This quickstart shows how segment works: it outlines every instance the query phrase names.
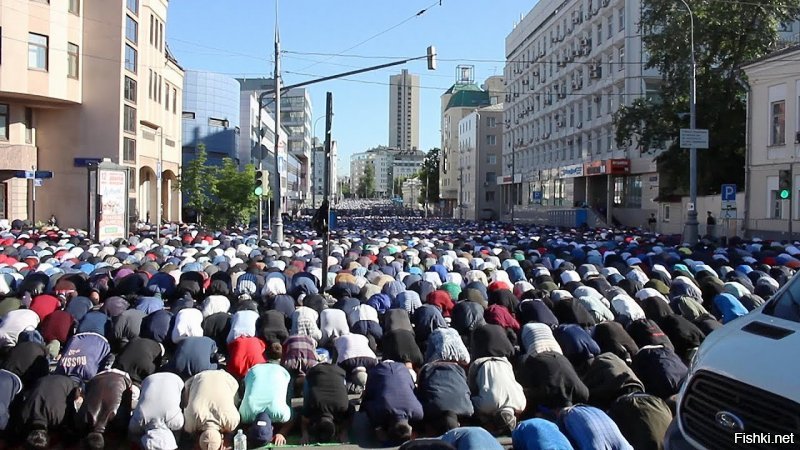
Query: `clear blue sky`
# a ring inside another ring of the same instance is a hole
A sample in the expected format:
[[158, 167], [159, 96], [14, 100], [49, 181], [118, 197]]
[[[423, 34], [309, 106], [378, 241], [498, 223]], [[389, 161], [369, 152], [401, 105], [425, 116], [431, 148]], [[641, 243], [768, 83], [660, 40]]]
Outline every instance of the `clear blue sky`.
[[[388, 142], [388, 83], [390, 75], [397, 73], [404, 67], [420, 76], [420, 148], [425, 151], [440, 144], [440, 95], [454, 82], [456, 64], [474, 64], [476, 82], [480, 85], [489, 75], [502, 75], [505, 38], [521, 15], [528, 12], [535, 3], [503, 0], [442, 0], [441, 5], [435, 0], [390, 1], [386, 0], [282, 0], [280, 4], [280, 29], [282, 48], [285, 52], [339, 54], [379, 33], [386, 32], [344, 53], [349, 55], [403, 57], [424, 55], [428, 45], [435, 45], [439, 56], [438, 71], [428, 71], [424, 60], [351, 77], [355, 81], [337, 80], [310, 86], [314, 117], [311, 123], [325, 114], [325, 92], [332, 91], [334, 100], [333, 137], [339, 142], [339, 175], [349, 173], [349, 155]], [[167, 38], [169, 46], [184, 68], [225, 73], [237, 77], [271, 76], [273, 70], [274, 0], [174, 0], [169, 2]], [[283, 53], [282, 70], [285, 84], [292, 84], [319, 77], [392, 61], [388, 59], [319, 56]], [[316, 136], [323, 137], [325, 119], [317, 125]], [[494, 60], [489, 62], [464, 62], [468, 60]], [[425, 13], [415, 16], [420, 11], [427, 8]]]

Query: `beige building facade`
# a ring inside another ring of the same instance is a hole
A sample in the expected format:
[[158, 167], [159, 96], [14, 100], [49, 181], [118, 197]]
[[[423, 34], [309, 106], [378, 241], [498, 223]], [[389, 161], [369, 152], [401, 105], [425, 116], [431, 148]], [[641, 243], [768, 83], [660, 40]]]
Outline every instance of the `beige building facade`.
[[[0, 135], [0, 175], [4, 184], [2, 214], [8, 218], [45, 220], [55, 214], [61, 226], [86, 227], [88, 223], [88, 201], [87, 162], [107, 159], [130, 168], [128, 209], [130, 214], [155, 222], [159, 214], [166, 220], [180, 220], [180, 193], [176, 186], [181, 160], [181, 115], [183, 71], [166, 48], [165, 33], [168, 2], [164, 0], [73, 0], [58, 2], [0, 0], [0, 22], [3, 38], [0, 72], [0, 112], [8, 110], [5, 141]], [[31, 183], [14, 177], [16, 171], [34, 169], [54, 173], [36, 191], [35, 210], [32, 202]]]
[[461, 208], [457, 217], [469, 220], [495, 220], [500, 218], [502, 211], [501, 193], [499, 182], [502, 171], [503, 103], [476, 109], [459, 121], [459, 176], [463, 179], [459, 183]]
[[[795, 237], [800, 228], [800, 168], [796, 165], [800, 156], [800, 45], [796, 45], [767, 56], [744, 67], [750, 86], [748, 101], [748, 114], [745, 209], [743, 216], [745, 228], [751, 236], [787, 238], [790, 227]], [[779, 173], [783, 170], [790, 170], [792, 183], [790, 199], [781, 199], [779, 195]]]

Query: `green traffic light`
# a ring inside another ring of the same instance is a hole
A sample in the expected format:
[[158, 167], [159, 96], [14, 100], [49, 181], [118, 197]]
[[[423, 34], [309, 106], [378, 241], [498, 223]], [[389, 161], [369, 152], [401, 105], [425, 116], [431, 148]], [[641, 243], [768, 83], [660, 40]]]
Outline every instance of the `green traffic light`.
[[779, 195], [781, 199], [788, 199], [790, 195], [790, 194], [789, 190], [784, 189], [779, 192]]
[[263, 187], [256, 187], [254, 191], [256, 196], [262, 196], [263, 194]]

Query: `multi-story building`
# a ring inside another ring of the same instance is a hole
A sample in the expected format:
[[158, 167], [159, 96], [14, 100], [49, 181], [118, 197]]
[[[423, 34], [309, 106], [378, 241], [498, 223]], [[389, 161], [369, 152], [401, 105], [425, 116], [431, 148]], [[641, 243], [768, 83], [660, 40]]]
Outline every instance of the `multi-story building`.
[[355, 192], [366, 170], [367, 165], [371, 165], [374, 170], [375, 186], [375, 197], [391, 197], [395, 195], [399, 196], [401, 192], [393, 192], [395, 180], [405, 177], [409, 177], [415, 174], [421, 169], [425, 154], [418, 150], [402, 150], [380, 146], [352, 155], [350, 164], [351, 190]]
[[503, 128], [503, 104], [500, 103], [476, 109], [459, 121], [459, 199], [460, 207], [457, 213], [459, 218], [470, 220], [495, 220], [501, 216], [501, 194], [497, 182], [501, 173], [501, 167]]
[[[792, 229], [796, 233], [800, 226], [800, 173], [795, 163], [800, 154], [800, 42], [797, 44], [750, 63], [743, 67], [750, 85], [748, 108], [748, 137], [746, 163], [745, 210], [743, 215], [745, 228], [749, 233], [759, 236], [772, 236], [778, 238]], [[779, 175], [781, 171], [789, 171], [792, 184], [789, 199], [782, 199], [779, 193]]]
[[405, 150], [414, 150], [419, 148], [419, 76], [410, 73], [404, 68], [400, 74], [390, 76], [389, 99], [389, 147]]
[[184, 81], [182, 122], [183, 150], [182, 163], [186, 165], [195, 158], [198, 146], [203, 145], [206, 151], [209, 165], [220, 166], [224, 158], [228, 158], [239, 164], [240, 126], [240, 91], [239, 84], [234, 78], [221, 74], [188, 70], [185, 74]]
[[654, 197], [657, 193], [658, 177], [652, 155], [640, 155], [634, 143], [617, 147], [612, 115], [623, 105], [629, 105], [635, 98], [658, 92], [660, 77], [655, 70], [645, 70], [640, 33], [635, 32], [640, 16], [641, 0], [580, 0], [566, 4], [555, 0], [538, 2], [506, 38], [506, 63], [504, 75], [506, 81], [504, 150], [503, 155], [503, 184], [508, 185], [510, 202], [516, 205], [534, 205], [542, 209], [568, 207], [585, 203], [598, 210], [612, 208], [614, 217], [623, 223], [641, 225], [655, 209]]
[[[83, 227], [88, 225], [88, 203], [87, 162], [105, 159], [130, 167], [128, 211], [133, 215], [155, 221], [160, 211], [166, 220], [180, 220], [180, 191], [173, 189], [181, 167], [181, 117], [178, 105], [182, 104], [183, 71], [169, 52], [165, 39], [168, 0], [92, 0], [56, 2], [24, 2], [5, 0], [0, 2], [0, 25], [3, 31], [2, 62], [0, 69], [0, 114], [0, 124], [4, 124], [6, 143], [0, 144], [0, 173], [4, 178], [2, 214], [7, 217], [44, 219], [55, 213], [61, 225]], [[14, 170], [33, 169], [53, 172], [53, 177], [38, 187], [34, 210], [25, 180], [12, 179]]]
[[[460, 217], [457, 209], [459, 202], [458, 196], [459, 192], [459, 122], [477, 108], [483, 107], [492, 104], [492, 96], [474, 83], [474, 66], [459, 65], [457, 69], [457, 80], [441, 97], [441, 131], [442, 135], [441, 140], [440, 162], [439, 169], [440, 199], [443, 203], [443, 213], [452, 217]], [[492, 78], [487, 86], [496, 89], [496, 78]]]
[[[300, 161], [300, 169], [298, 173], [299, 183], [299, 188], [296, 192], [296, 197], [291, 199], [293, 203], [302, 203], [310, 198], [311, 179], [310, 162], [312, 143], [312, 110], [309, 92], [304, 88], [296, 88], [282, 94], [281, 101], [281, 127], [287, 131], [288, 137], [287, 145], [289, 154], [293, 155]], [[257, 96], [267, 90], [274, 90], [275, 84], [274, 79], [266, 78], [255, 78], [253, 79], [239, 79], [242, 91], [254, 94]], [[264, 102], [264, 106], [274, 114], [272, 95], [268, 95]]]
[[[312, 207], [316, 208], [321, 204], [324, 193], [325, 154], [324, 143], [314, 139], [315, 146], [312, 149], [312, 198]], [[331, 145], [331, 156], [329, 161], [330, 167], [330, 196], [333, 200], [338, 194], [339, 187], [336, 181], [336, 175], [338, 168], [338, 148], [337, 141], [332, 140]]]

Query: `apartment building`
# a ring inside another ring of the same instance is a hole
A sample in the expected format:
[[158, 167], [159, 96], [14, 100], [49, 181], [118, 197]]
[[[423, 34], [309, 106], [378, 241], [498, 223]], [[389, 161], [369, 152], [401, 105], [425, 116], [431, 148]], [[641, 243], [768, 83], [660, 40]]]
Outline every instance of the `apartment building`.
[[503, 203], [499, 184], [501, 171], [503, 127], [503, 104], [501, 103], [476, 109], [459, 121], [459, 199], [460, 207], [456, 213], [459, 218], [470, 220], [495, 220], [501, 217]]
[[[0, 22], [3, 44], [0, 50], [0, 113], [6, 110], [4, 139], [0, 138], [0, 173], [3, 178], [1, 214], [9, 218], [44, 219], [55, 213], [62, 225], [81, 227], [88, 226], [88, 203], [87, 163], [107, 158], [130, 168], [128, 192], [128, 214], [142, 218], [180, 220], [180, 192], [174, 188], [181, 166], [181, 115], [178, 105], [182, 104], [183, 70], [169, 52], [165, 39], [168, 0], [75, 0], [55, 2], [1, 0], [0, 5]], [[53, 178], [38, 182], [14, 179], [16, 171], [34, 169], [53, 172]], [[31, 190], [37, 183], [35, 208]]]
[[184, 166], [194, 159], [199, 146], [204, 145], [209, 165], [220, 166], [223, 159], [228, 158], [239, 164], [240, 126], [240, 92], [239, 83], [232, 77], [211, 72], [187, 70], [185, 74], [182, 117], [183, 154], [182, 161]]
[[548, 210], [586, 204], [600, 211], [612, 209], [614, 218], [625, 224], [641, 225], [656, 208], [658, 177], [653, 155], [641, 155], [632, 142], [619, 148], [615, 141], [614, 113], [623, 105], [628, 105], [636, 98], [657, 92], [660, 78], [656, 70], [644, 71], [645, 56], [637, 29], [641, 4], [640, 0], [580, 0], [566, 3], [554, 0], [543, 0], [535, 5], [506, 38], [506, 90], [504, 120], [503, 179], [511, 204]]
[[[300, 168], [297, 174], [299, 181], [298, 189], [291, 199], [292, 203], [302, 203], [311, 198], [311, 176], [310, 163], [312, 143], [312, 117], [313, 113], [309, 91], [304, 88], [296, 88], [282, 94], [281, 101], [281, 127], [285, 129], [288, 135], [287, 148], [288, 153], [295, 156], [299, 163]], [[274, 79], [268, 78], [254, 78], [250, 79], [238, 79], [242, 91], [254, 94], [256, 97], [267, 90], [274, 90], [275, 84]], [[271, 94], [264, 100], [264, 105], [273, 115], [275, 110]]]
[[375, 184], [375, 197], [393, 197], [396, 193], [399, 197], [400, 192], [394, 192], [395, 180], [411, 177], [421, 169], [425, 154], [418, 150], [410, 150], [406, 151], [394, 148], [379, 146], [360, 153], [356, 153], [351, 156], [350, 166], [351, 190], [355, 193], [368, 165], [371, 165], [374, 170]]
[[389, 147], [405, 150], [419, 149], [419, 76], [409, 73], [407, 69], [403, 69], [400, 74], [390, 76], [389, 97]]
[[[745, 228], [751, 235], [786, 238], [790, 229], [795, 233], [800, 229], [800, 170], [795, 163], [800, 156], [800, 43], [766, 56], [743, 67], [751, 88], [748, 100], [748, 134], [746, 165], [745, 210], [743, 215]], [[790, 199], [782, 199], [779, 194], [779, 175], [780, 171], [789, 171], [792, 182]]]
[[[460, 173], [459, 136], [459, 124], [462, 119], [478, 108], [492, 104], [492, 95], [487, 91], [476, 85], [474, 81], [474, 66], [464, 65], [458, 65], [456, 72], [456, 81], [441, 97], [441, 145], [439, 171], [439, 185], [440, 199], [443, 204], [443, 213], [452, 217], [459, 217], [459, 177]], [[495, 88], [497, 83], [491, 83]]]
[[[317, 207], [321, 204], [324, 193], [325, 154], [324, 143], [314, 139], [315, 146], [312, 149], [311, 168], [312, 166], [312, 207]], [[331, 143], [331, 156], [329, 161], [330, 167], [330, 194], [331, 198], [335, 198], [338, 194], [339, 186], [336, 180], [336, 175], [338, 168], [338, 144], [334, 139]]]

